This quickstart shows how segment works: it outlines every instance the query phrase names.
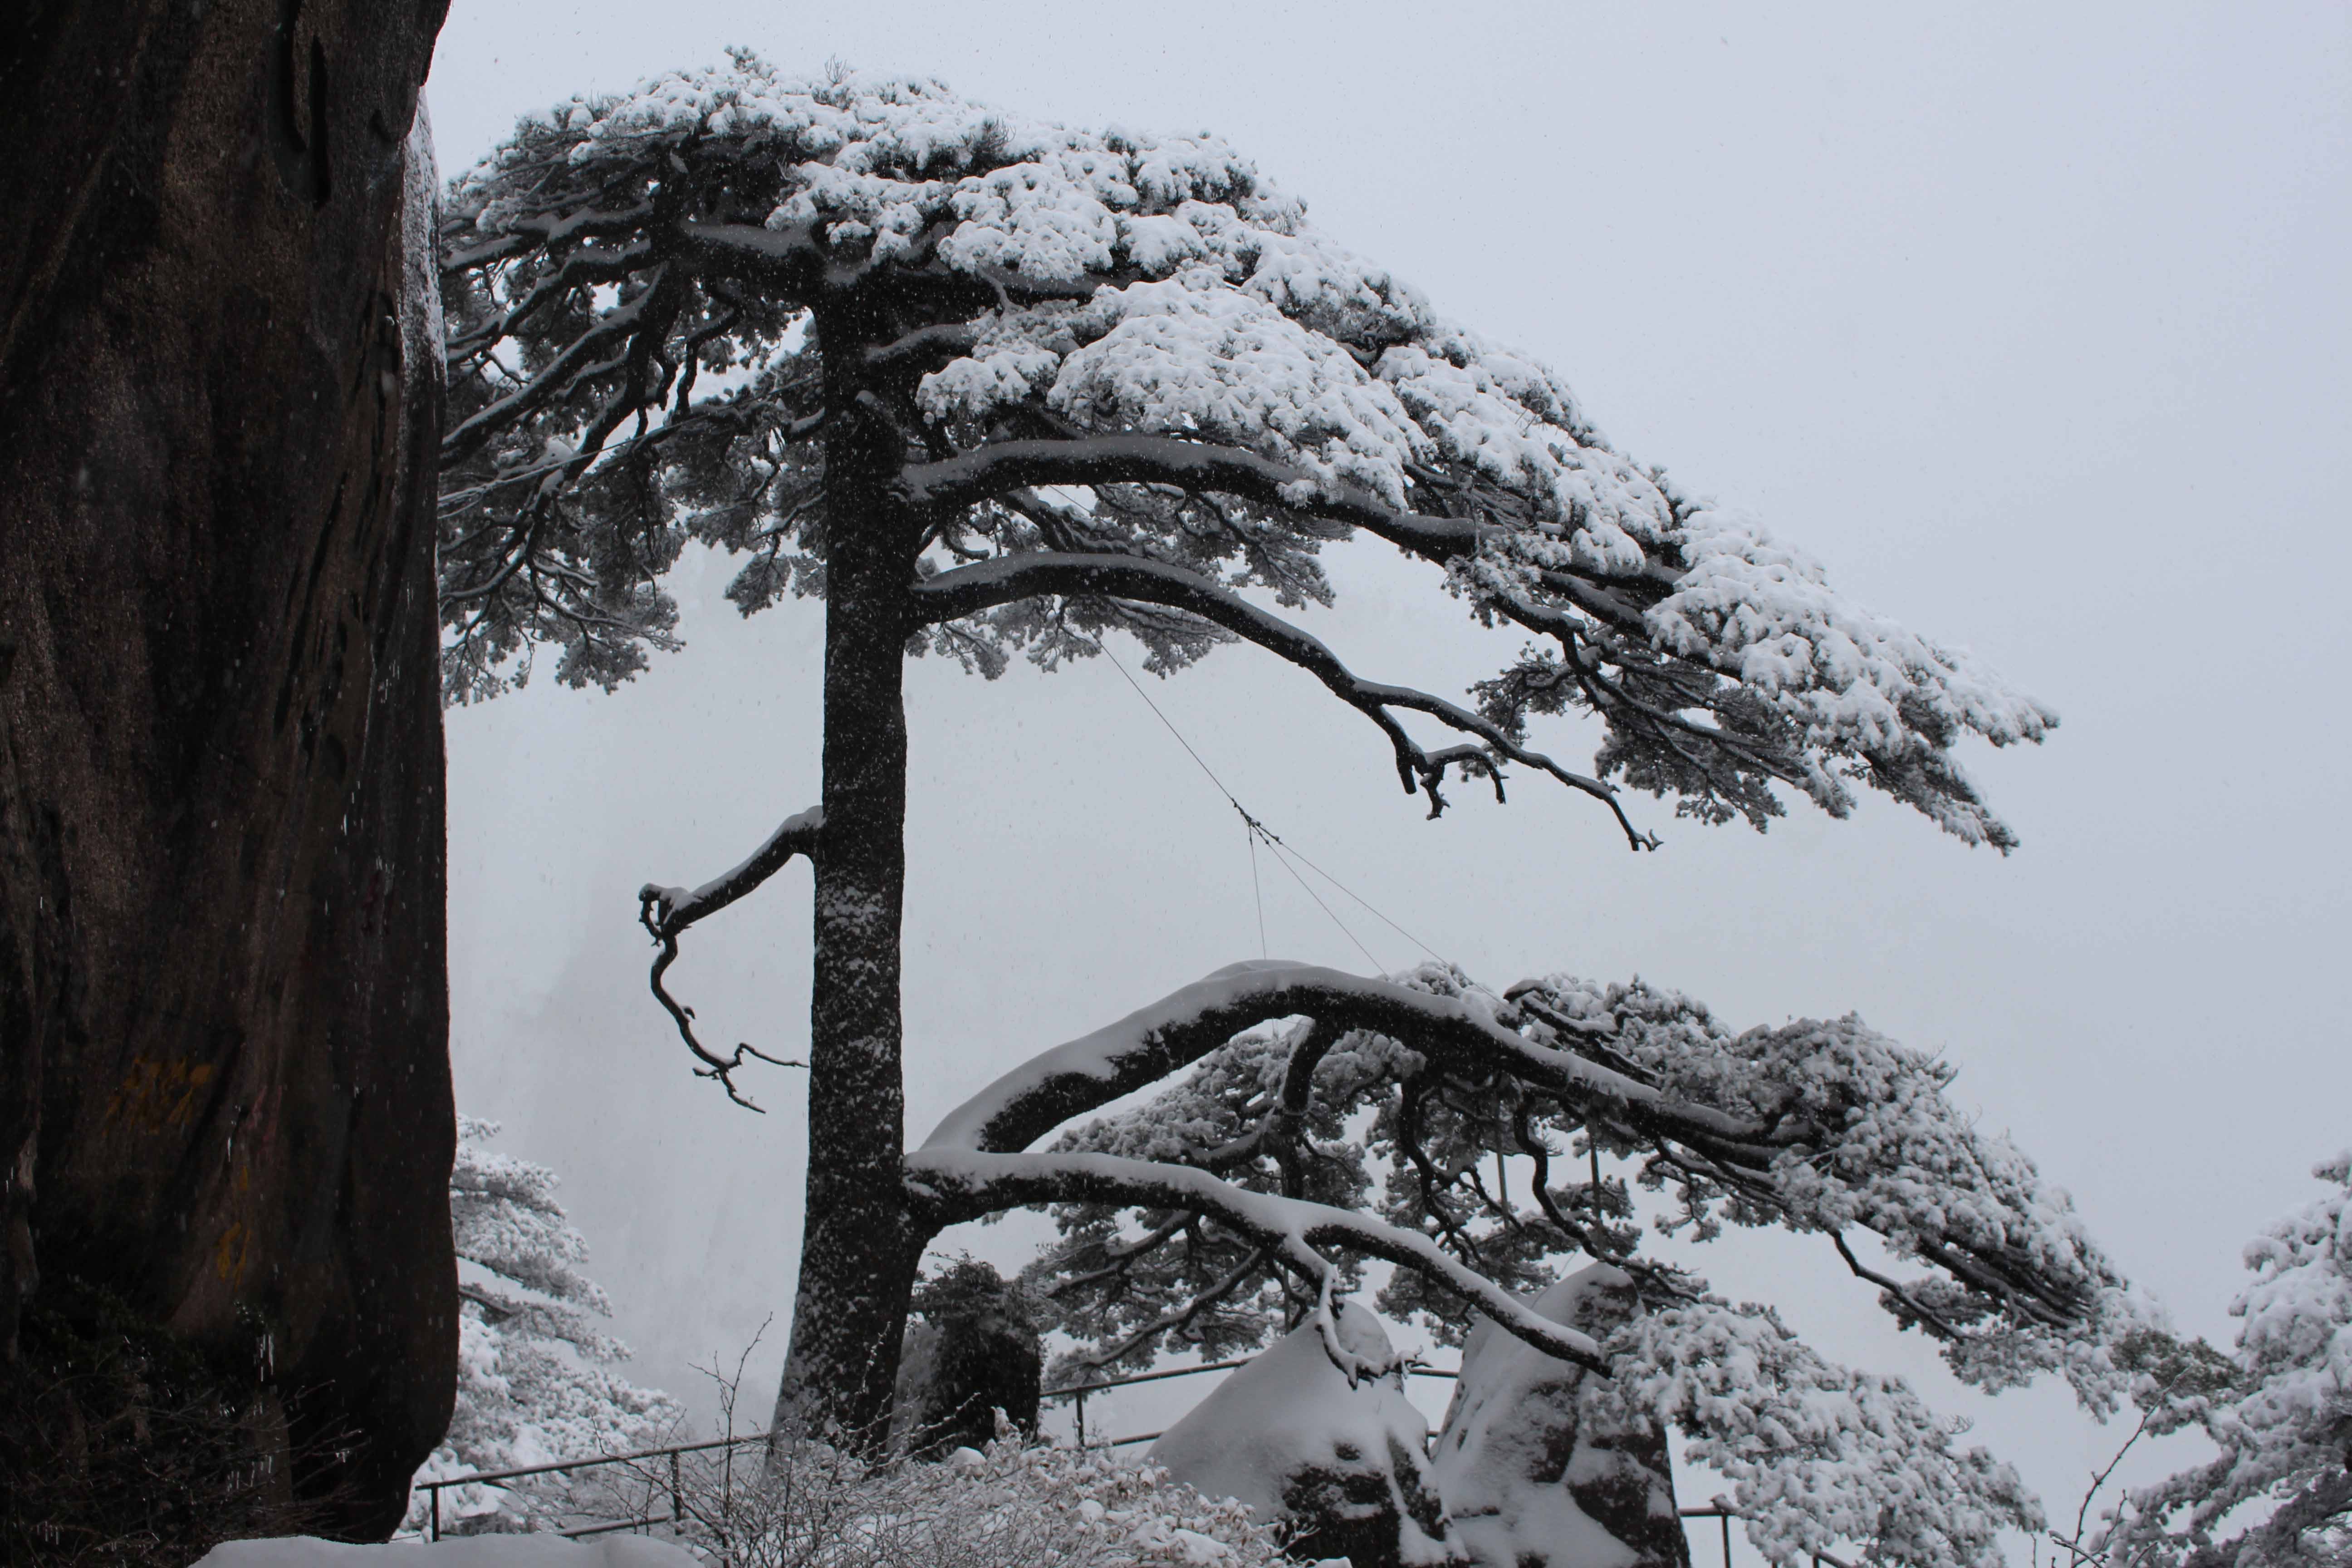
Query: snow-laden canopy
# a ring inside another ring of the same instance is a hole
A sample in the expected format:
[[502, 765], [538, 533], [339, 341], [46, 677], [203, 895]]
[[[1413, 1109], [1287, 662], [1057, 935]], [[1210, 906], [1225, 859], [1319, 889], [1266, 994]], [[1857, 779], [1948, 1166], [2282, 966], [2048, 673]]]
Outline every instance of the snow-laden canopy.
[[2230, 1307], [2243, 1324], [2230, 1360], [2191, 1368], [2188, 1377], [2156, 1368], [2153, 1426], [2163, 1429], [2198, 1424], [2220, 1449], [2214, 1458], [2131, 1494], [2110, 1525], [2105, 1551], [2112, 1563], [2193, 1564], [2197, 1568], [2339, 1568], [2352, 1561], [2352, 1148], [2313, 1171], [2331, 1190], [2273, 1223], [2244, 1248], [2244, 1263], [2254, 1278]]
[[[1168, 1346], [1226, 1356], [1301, 1321], [1315, 1323], [1341, 1373], [1373, 1375], [1331, 1310], [1367, 1258], [1396, 1265], [1380, 1305], [1458, 1339], [1469, 1308], [1549, 1356], [1603, 1371], [1615, 1426], [1663, 1418], [1730, 1481], [1759, 1548], [1791, 1563], [1839, 1539], [1872, 1541], [1901, 1560], [1942, 1568], [1999, 1562], [1998, 1530], [2039, 1525], [2040, 1510], [2010, 1468], [1958, 1436], [1902, 1380], [1836, 1366], [1797, 1340], [1767, 1307], [1730, 1303], [1646, 1245], [1630, 1184], [1587, 1157], [1605, 1151], [1668, 1200], [1657, 1226], [1706, 1237], [1727, 1225], [1779, 1227], [1813, 1239], [1824, 1266], [1867, 1280], [1897, 1321], [1936, 1337], [1958, 1376], [1991, 1391], [2055, 1373], [2101, 1417], [2134, 1392], [2127, 1349], [2162, 1327], [2029, 1159], [1949, 1098], [1950, 1068], [1848, 1018], [1733, 1032], [1681, 994], [1551, 975], [1491, 993], [1442, 964], [1377, 981], [1295, 963], [1233, 965], [1108, 1026], [1038, 1055], [950, 1113], [906, 1163], [910, 1195], [940, 1220], [966, 1219], [1020, 1203], [1055, 1204], [1065, 1240], [1026, 1277], [1060, 1327], [1085, 1348], [1063, 1371], [1146, 1363]], [[1537, 1310], [1565, 1266], [1593, 1258], [1624, 1271], [1647, 1310], [1600, 1336]], [[1916, 1278], [1899, 1279], [1856, 1250], [1865, 1236]]]
[[[1916, 807], [1968, 842], [2012, 843], [1949, 756], [1966, 731], [2000, 744], [2041, 739], [2056, 720], [1958, 653], [1840, 598], [1819, 566], [1744, 513], [1694, 498], [1611, 446], [1551, 370], [1441, 315], [1411, 286], [1339, 244], [1217, 137], [1072, 130], [976, 105], [933, 80], [848, 74], [796, 81], [741, 51], [728, 64], [554, 105], [454, 185], [444, 237], [453, 380], [442, 544], [452, 696], [497, 690], [526, 640], [562, 643], [565, 679], [612, 684], [670, 638], [675, 612], [656, 580], [690, 538], [751, 555], [730, 593], [748, 614], [788, 590], [823, 593], [829, 538], [906, 520], [908, 637], [991, 674], [1016, 649], [1045, 664], [1090, 652], [1111, 626], [1142, 637], [1161, 668], [1241, 637], [1305, 668], [1383, 729], [1407, 786], [1436, 793], [1446, 767], [1495, 779], [1512, 763], [1607, 797], [1612, 776], [1711, 820], [1776, 815], [1775, 780], [1843, 815], [1857, 778]], [[1360, 529], [1438, 567], [1474, 616], [1535, 639], [1466, 705], [1359, 676], [1244, 589], [1289, 607], [1330, 597], [1318, 549]], [[1572, 707], [1606, 719], [1596, 780], [1528, 750], [1527, 719]], [[1460, 741], [1424, 750], [1400, 716], [1418, 712]]]

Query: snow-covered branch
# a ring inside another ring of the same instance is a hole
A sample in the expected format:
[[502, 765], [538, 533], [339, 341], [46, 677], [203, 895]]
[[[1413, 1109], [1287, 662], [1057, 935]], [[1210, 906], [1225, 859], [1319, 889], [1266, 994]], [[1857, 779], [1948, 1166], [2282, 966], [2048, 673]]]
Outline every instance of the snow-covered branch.
[[1100, 434], [1066, 439], [1008, 439], [990, 442], [949, 458], [908, 466], [899, 481], [910, 503], [929, 507], [963, 507], [1024, 487], [1155, 484], [1227, 494], [1317, 514], [1370, 531], [1441, 563], [1457, 554], [1475, 552], [1481, 538], [1496, 530], [1474, 521], [1416, 514], [1389, 507], [1355, 485], [1321, 479], [1303, 468], [1233, 446], [1171, 437], [1129, 434]]
[[1600, 1348], [1588, 1335], [1542, 1318], [1490, 1280], [1450, 1257], [1425, 1236], [1394, 1227], [1356, 1211], [1253, 1191], [1187, 1167], [1086, 1153], [1002, 1153], [928, 1146], [907, 1156], [907, 1177], [912, 1195], [942, 1223], [953, 1223], [1022, 1205], [1076, 1203], [1181, 1209], [1210, 1215], [1265, 1247], [1322, 1287], [1331, 1279], [1332, 1264], [1316, 1248], [1334, 1247], [1382, 1259], [1437, 1279], [1517, 1336], [1555, 1356], [1605, 1373]]
[[814, 805], [785, 818], [752, 853], [736, 866], [693, 889], [648, 883], [640, 889], [641, 919], [657, 937], [677, 935], [695, 923], [741, 899], [767, 880], [796, 855], [814, 860], [818, 856], [824, 820], [823, 808]]
[[[884, 507], [916, 518], [932, 565], [1099, 551], [1198, 569], [1206, 582], [1328, 598], [1316, 551], [1358, 529], [1438, 567], [1476, 616], [1541, 639], [1478, 691], [1475, 710], [1397, 698], [1478, 741], [1444, 754], [1474, 769], [1507, 757], [1606, 797], [1608, 783], [1668, 795], [1702, 819], [1769, 821], [1785, 784], [1843, 815], [1861, 778], [1971, 842], [2013, 845], [1949, 754], [1968, 732], [1999, 744], [2040, 740], [2055, 717], [1953, 652], [1832, 594], [1821, 569], [1738, 512], [1693, 499], [1610, 447], [1548, 368], [1442, 319], [1409, 285], [1315, 230], [1301, 206], [1216, 139], [1086, 132], [1002, 114], [926, 80], [858, 77], [799, 83], [745, 54], [723, 68], [675, 73], [532, 119], [452, 192], [445, 277], [466, 373], [452, 383], [451, 479], [463, 489], [538, 466], [553, 446], [585, 454], [629, 415], [648, 423], [724, 402], [764, 408], [718, 437], [646, 448], [623, 476], [568, 463], [553, 482], [577, 510], [518, 515], [499, 548], [444, 548], [449, 592], [485, 599], [461, 625], [451, 682], [461, 694], [499, 689], [490, 665], [538, 636], [568, 645], [564, 679], [623, 680], [667, 628], [655, 580], [689, 537], [754, 553], [731, 593], [747, 608], [824, 587], [810, 500], [828, 484], [823, 456], [789, 433], [842, 432], [863, 399]], [[1084, 630], [1002, 596], [981, 616], [939, 626], [932, 646], [992, 673], [1016, 646], [1048, 666], [1085, 647]], [[1184, 592], [1183, 614], [1150, 593], [1103, 593], [1109, 620], [1143, 636], [1162, 668], [1189, 661], [1241, 614]], [[1608, 731], [1590, 779], [1527, 751], [1527, 720], [1572, 708], [1601, 716]], [[1036, 486], [1091, 490], [1080, 542], [1028, 499]], [[753, 372], [694, 403], [697, 366]]]
[[1655, 840], [1635, 831], [1617, 802], [1615, 789], [1526, 748], [1482, 715], [1424, 691], [1358, 678], [1321, 640], [1197, 574], [1168, 563], [1125, 555], [1040, 552], [985, 561], [940, 573], [919, 583], [914, 590], [920, 621], [930, 624], [963, 617], [997, 605], [1045, 595], [1097, 595], [1160, 605], [1200, 616], [1304, 669], [1339, 698], [1373, 721], [1390, 740], [1405, 792], [1424, 791], [1436, 816], [1444, 805], [1438, 787], [1452, 752], [1433, 756], [1415, 742], [1390, 711], [1392, 708], [1425, 713], [1485, 744], [1477, 764], [1494, 779], [1500, 795], [1499, 763], [1505, 759], [1532, 767], [1610, 805], [1633, 848], [1655, 847]]
[[1633, 1127], [1692, 1142], [1729, 1158], [1765, 1163], [1797, 1133], [1731, 1117], [1706, 1106], [1672, 1100], [1655, 1089], [1568, 1052], [1540, 1045], [1497, 1019], [1493, 1007], [1312, 964], [1253, 960], [1225, 967], [1106, 1027], [1039, 1054], [982, 1090], [941, 1121], [923, 1149], [1003, 1152], [1024, 1149], [1061, 1123], [1156, 1082], [1203, 1058], [1256, 1023], [1303, 1015], [1331, 1029], [1364, 1029], [1396, 1038], [1427, 1058], [1469, 1068], [1498, 1070], [1583, 1104], [1604, 1107]]
[[[1727, 1223], [1822, 1234], [1899, 1320], [1937, 1334], [1957, 1373], [1994, 1389], [2055, 1370], [2095, 1412], [2111, 1411], [2129, 1384], [2112, 1347], [2148, 1320], [2071, 1209], [2013, 1147], [1982, 1132], [1945, 1095], [1949, 1068], [1877, 1036], [1853, 1018], [1729, 1034], [1688, 999], [1636, 986], [1601, 988], [1554, 975], [1497, 996], [1436, 965], [1383, 981], [1291, 963], [1235, 964], [1095, 1033], [1042, 1053], [950, 1112], [911, 1161], [1020, 1152], [1076, 1118], [1192, 1069], [1142, 1107], [1071, 1129], [1050, 1150], [1183, 1171], [1181, 1188], [1129, 1189], [1150, 1235], [1125, 1242], [1097, 1199], [1055, 1199], [1082, 1235], [1062, 1261], [1081, 1294], [1115, 1296], [1128, 1328], [1151, 1323], [1212, 1288], [1229, 1298], [1235, 1243], [1175, 1224], [1207, 1183], [1332, 1206], [1366, 1201], [1368, 1153], [1384, 1150], [1391, 1161], [1382, 1223], [1411, 1232], [1488, 1282], [1541, 1283], [1548, 1254], [1591, 1252], [1626, 1268], [1658, 1301], [1696, 1300], [1702, 1283], [1638, 1256], [1629, 1202], [1601, 1184], [1554, 1191], [1547, 1173], [1562, 1132], [1643, 1161], [1648, 1184], [1675, 1188], [1682, 1211], [1666, 1221], [1707, 1235]], [[1843, 1233], [1873, 1231], [1894, 1256], [1929, 1263], [1931, 1277], [1907, 1281], [1859, 1259]], [[1518, 1211], [1501, 1160], [1535, 1157], [1536, 1212]], [[1015, 1203], [1020, 1187], [998, 1183], [985, 1195]], [[1404, 1265], [1450, 1293], [1450, 1278]]]
[[2352, 1148], [2313, 1171], [2330, 1189], [2300, 1209], [2272, 1223], [2243, 1251], [2252, 1280], [2230, 1308], [2244, 1323], [2227, 1360], [2197, 1343], [2185, 1353], [2162, 1344], [2142, 1394], [2160, 1432], [2197, 1424], [2220, 1450], [2214, 1458], [2130, 1494], [2092, 1550], [2109, 1563], [2223, 1568], [2336, 1568], [2352, 1560]]

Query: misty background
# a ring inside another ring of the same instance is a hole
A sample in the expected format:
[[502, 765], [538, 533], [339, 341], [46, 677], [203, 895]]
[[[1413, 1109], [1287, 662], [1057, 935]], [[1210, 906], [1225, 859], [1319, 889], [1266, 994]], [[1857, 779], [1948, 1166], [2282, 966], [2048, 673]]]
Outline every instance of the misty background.
[[[1666, 847], [1636, 858], [1595, 803], [1520, 775], [1506, 806], [1465, 784], [1437, 822], [1400, 790], [1379, 733], [1299, 672], [1246, 647], [1147, 689], [1253, 814], [1401, 925], [1496, 989], [1539, 972], [1646, 979], [1698, 995], [1732, 1026], [1849, 1012], [1961, 1068], [1955, 1091], [2072, 1192], [2091, 1230], [2189, 1331], [2228, 1344], [2243, 1241], [2317, 1191], [2308, 1169], [2352, 1140], [2352, 1063], [2337, 995], [2351, 922], [2342, 675], [2352, 536], [2352, 8], [2344, 5], [1791, 7], [1223, 3], [809, 5], [457, 0], [427, 89], [445, 176], [480, 158], [525, 110], [751, 46], [795, 74], [826, 63], [943, 78], [965, 95], [1039, 119], [1223, 134], [1339, 240], [1417, 284], [1443, 312], [1552, 364], [1618, 447], [1766, 520], [1855, 600], [1977, 654], [2063, 716], [2048, 746], [1963, 756], [2024, 846], [2004, 860], [1875, 797], [1839, 823], [1799, 799], [1768, 835], [1688, 823], [1643, 796], [1632, 811]], [[690, 552], [673, 582], [688, 646], [613, 697], [551, 682], [448, 715], [453, 1049], [460, 1109], [506, 1123], [497, 1148], [555, 1166], [644, 1382], [711, 1409], [695, 1363], [733, 1362], [772, 1311], [744, 1394], [762, 1425], [781, 1363], [801, 1226], [801, 1075], [754, 1068], [755, 1117], [699, 1079], [647, 990], [635, 889], [714, 876], [816, 796], [821, 608], [793, 602], [744, 622], [720, 595], [732, 564]], [[933, 658], [911, 665], [906, 1024], [909, 1137], [1018, 1060], [1261, 948], [1242, 824], [1118, 672], [1100, 660], [986, 682]], [[1899, 1335], [1821, 1237], [1717, 1243], [1696, 1259], [1727, 1295], [1769, 1300], [1833, 1358], [1906, 1374], [2023, 1470], [2062, 1526], [2117, 1443], [2053, 1387], [1988, 1399], [1957, 1387], [1917, 1335]], [[1426, 569], [1367, 539], [1327, 553], [1340, 604], [1303, 619], [1361, 674], [1449, 694], [1502, 667], [1521, 639], [1476, 627]], [[692, 934], [669, 980], [714, 1039], [795, 1055], [806, 1041], [808, 872], [800, 865]], [[1367, 958], [1271, 861], [1259, 864], [1270, 950], [1362, 973]], [[1089, 1406], [1090, 1427], [1151, 1430], [1208, 1389], [1187, 1378]], [[937, 1246], [1017, 1268], [1048, 1230], [1023, 1219], [948, 1233]], [[1405, 937], [1322, 889], [1383, 970], [1423, 956]], [[1594, 739], [1556, 721], [1537, 743], [1577, 764]], [[2145, 1479], [2201, 1451], [2186, 1437], [2126, 1465]]]

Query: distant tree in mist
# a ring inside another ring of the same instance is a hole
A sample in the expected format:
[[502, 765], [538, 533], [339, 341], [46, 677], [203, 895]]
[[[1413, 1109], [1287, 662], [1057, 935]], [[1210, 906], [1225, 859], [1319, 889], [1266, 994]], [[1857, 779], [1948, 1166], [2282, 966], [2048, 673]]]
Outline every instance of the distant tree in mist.
[[[455, 1410], [446, 1440], [419, 1472], [419, 1480], [497, 1472], [593, 1454], [626, 1452], [660, 1444], [682, 1423], [685, 1410], [666, 1393], [636, 1387], [613, 1371], [631, 1352], [597, 1325], [612, 1312], [606, 1293], [584, 1272], [588, 1244], [552, 1197], [560, 1179], [549, 1167], [491, 1152], [484, 1146], [501, 1131], [498, 1123], [462, 1116], [449, 1197], [461, 1295], [459, 1366]], [[444, 1532], [529, 1529], [536, 1518], [567, 1510], [576, 1477], [558, 1474], [446, 1490], [441, 1512]], [[428, 1499], [420, 1491], [411, 1500], [408, 1524], [417, 1527], [428, 1519]]]

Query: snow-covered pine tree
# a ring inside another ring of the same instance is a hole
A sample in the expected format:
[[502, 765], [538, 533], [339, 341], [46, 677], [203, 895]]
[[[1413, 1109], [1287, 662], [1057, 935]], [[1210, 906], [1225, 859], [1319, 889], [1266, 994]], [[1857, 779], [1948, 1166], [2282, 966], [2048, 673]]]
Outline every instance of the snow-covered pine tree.
[[[1550, 975], [1495, 994], [1439, 964], [1375, 983], [1296, 964], [1240, 965], [1122, 1023], [1033, 1060], [950, 1116], [909, 1163], [941, 1189], [1055, 1200], [1065, 1241], [1028, 1273], [1031, 1292], [1087, 1350], [1055, 1373], [1147, 1362], [1163, 1347], [1227, 1357], [1330, 1311], [1330, 1295], [1356, 1283], [1350, 1254], [1398, 1263], [1380, 1305], [1458, 1343], [1473, 1306], [1500, 1327], [1612, 1375], [1580, 1385], [1585, 1417], [1622, 1432], [1660, 1417], [1684, 1435], [1685, 1454], [1727, 1478], [1751, 1539], [1771, 1561], [1792, 1563], [1853, 1542], [1915, 1568], [1993, 1568], [2001, 1529], [2040, 1530], [2043, 1516], [2016, 1473], [1926, 1406], [1903, 1381], [1834, 1365], [1794, 1336], [1768, 1306], [1731, 1303], [1646, 1247], [1627, 1181], [1601, 1176], [1593, 1151], [1635, 1163], [1635, 1183], [1663, 1195], [1655, 1229], [1707, 1238], [1726, 1226], [1780, 1228], [1811, 1239], [1821, 1273], [1858, 1275], [1898, 1321], [1934, 1336], [1958, 1377], [1993, 1392], [2055, 1373], [2102, 1418], [2133, 1392], [2117, 1351], [2158, 1324], [2031, 1161], [1948, 1097], [1950, 1064], [1888, 1040], [1853, 1017], [1734, 1032], [1679, 993]], [[1591, 1258], [1629, 1275], [1645, 1309], [1595, 1338], [1530, 1317], [1536, 1292]], [[1172, 1057], [1193, 1064], [1190, 1076], [1133, 1109], [1067, 1131], [1040, 1154], [1013, 1154], [1069, 1114], [1158, 1080]], [[1853, 1242], [1862, 1231], [1926, 1276], [1902, 1280], [1864, 1263]], [[1302, 1241], [1346, 1250], [1330, 1265]]]
[[[499, 1123], [461, 1116], [450, 1199], [461, 1296], [459, 1376], [455, 1410], [447, 1436], [416, 1475], [419, 1481], [499, 1471], [603, 1453], [625, 1452], [659, 1444], [683, 1420], [683, 1407], [665, 1393], [634, 1386], [612, 1369], [630, 1357], [628, 1347], [595, 1326], [612, 1311], [606, 1293], [583, 1272], [588, 1245], [552, 1196], [561, 1178], [546, 1166], [492, 1152], [483, 1146], [500, 1132]], [[572, 1498], [575, 1479], [558, 1474], [446, 1490], [442, 1500], [443, 1530], [449, 1534], [527, 1528], [540, 1516], [564, 1511]], [[410, 1502], [410, 1528], [424, 1521], [426, 1499], [418, 1492]]]
[[2217, 1457], [2129, 1495], [2099, 1546], [2106, 1563], [2133, 1565], [2185, 1564], [2189, 1568], [2342, 1568], [2352, 1563], [2352, 1148], [2314, 1169], [2332, 1190], [2268, 1226], [2243, 1252], [2254, 1279], [2230, 1308], [2243, 1322], [2231, 1357], [2151, 1369], [2157, 1393], [2150, 1428], [2161, 1431], [2198, 1425], [2220, 1448]]
[[[1764, 824], [1787, 785], [1842, 816], [1858, 781], [1916, 808], [1969, 844], [2012, 845], [1951, 756], [1960, 737], [2038, 742], [2055, 718], [1955, 652], [1843, 601], [1807, 557], [1614, 450], [1546, 367], [1445, 320], [1404, 282], [1339, 247], [1216, 137], [1081, 132], [994, 112], [929, 81], [835, 73], [800, 83], [741, 51], [726, 64], [538, 114], [452, 189], [444, 241], [451, 381], [441, 548], [448, 693], [457, 700], [499, 689], [527, 641], [560, 644], [562, 679], [611, 686], [673, 640], [674, 608], [659, 580], [690, 540], [748, 555], [730, 594], [747, 614], [793, 592], [825, 600], [822, 795], [733, 870], [698, 888], [647, 886], [640, 914], [662, 948], [653, 978], [703, 1071], [733, 1089], [750, 1048], [711, 1052], [661, 982], [681, 934], [805, 854], [814, 868], [807, 1228], [778, 1419], [877, 1441], [886, 1429], [908, 1294], [925, 1243], [940, 1226], [1009, 1205], [1077, 1199], [1214, 1209], [1312, 1285], [1352, 1250], [1438, 1275], [1521, 1333], [1570, 1356], [1596, 1356], [1417, 1230], [1221, 1182], [1211, 1164], [1018, 1153], [1061, 1121], [1178, 1071], [1256, 1023], [1314, 1016], [1314, 1050], [1363, 1028], [1618, 1121], [1743, 1192], [1838, 1131], [1779, 1109], [1680, 1099], [1517, 1014], [1328, 972], [1264, 969], [1214, 979], [1106, 1036], [1118, 1043], [1069, 1073], [1046, 1058], [990, 1113], [912, 1157], [903, 1150], [900, 996], [906, 764], [903, 661], [932, 650], [991, 675], [1016, 652], [1049, 668], [1124, 631], [1163, 673], [1236, 639], [1306, 670], [1376, 727], [1405, 789], [1441, 810], [1448, 773], [1502, 788], [1507, 769], [1543, 775], [1596, 800], [1644, 847], [1617, 786], [1675, 796], [1684, 816]], [[1318, 552], [1363, 533], [1434, 567], [1472, 616], [1529, 641], [1465, 703], [1361, 674], [1281, 612], [1329, 599]], [[2070, 1322], [2089, 1310], [2072, 1260], [1937, 1233], [1921, 1240], [2004, 1302]], [[1599, 717], [1604, 738], [1590, 775], [1535, 750], [1530, 721], [1570, 710]]]

